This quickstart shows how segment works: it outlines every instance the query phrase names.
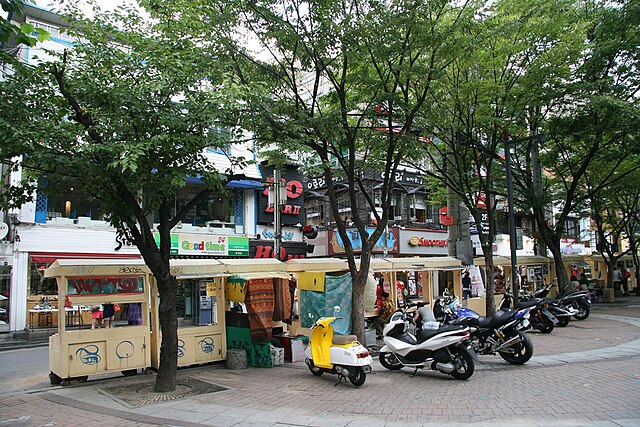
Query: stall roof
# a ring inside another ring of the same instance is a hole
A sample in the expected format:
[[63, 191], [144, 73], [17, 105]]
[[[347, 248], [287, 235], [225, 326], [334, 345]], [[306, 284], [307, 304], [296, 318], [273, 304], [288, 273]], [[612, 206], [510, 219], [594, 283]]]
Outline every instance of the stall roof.
[[[138, 273], [148, 274], [150, 271], [143, 260], [134, 258], [125, 259], [121, 258], [117, 259], [113, 258], [107, 259], [80, 258], [78, 259], [58, 259], [49, 267], [44, 272], [45, 277], [68, 276], [89, 276], [92, 274], [106, 275], [104, 274], [133, 274]], [[128, 270], [108, 272], [106, 271], [115, 267], [128, 267], [135, 268], [136, 271]]]
[[170, 259], [170, 268], [171, 274], [175, 275], [177, 278], [210, 277], [214, 277], [227, 276], [225, 265], [215, 259]]
[[303, 258], [301, 259], [290, 259], [284, 263], [286, 271], [293, 273], [300, 272], [332, 272], [349, 270], [347, 259], [335, 258]]
[[284, 263], [274, 258], [255, 258], [253, 259], [221, 259], [217, 260], [224, 266], [224, 272], [236, 275], [243, 273], [286, 273]]
[[389, 266], [379, 265], [381, 266], [376, 265], [375, 269], [379, 271], [396, 271], [419, 270], [440, 269], [447, 270], [463, 268], [461, 261], [452, 257], [407, 257], [405, 258], [388, 258], [382, 259], [389, 264]]

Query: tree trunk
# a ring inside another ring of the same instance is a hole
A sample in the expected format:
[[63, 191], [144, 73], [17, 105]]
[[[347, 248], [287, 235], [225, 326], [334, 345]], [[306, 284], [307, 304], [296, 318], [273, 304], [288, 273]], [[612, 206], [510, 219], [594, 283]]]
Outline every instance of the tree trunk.
[[490, 247], [487, 251], [483, 248], [485, 262], [486, 292], [486, 316], [492, 316], [495, 312], [495, 284], [494, 271], [493, 254]]
[[556, 276], [558, 283], [558, 290], [559, 296], [563, 294], [567, 288], [569, 284], [569, 277], [568, 277], [560, 249], [559, 245], [556, 245], [554, 241], [553, 244], [547, 245], [552, 254], [554, 261]]
[[606, 287], [614, 289], [614, 293], [616, 290], [614, 284], [613, 272], [616, 266], [617, 258], [612, 258], [612, 257], [608, 259], [606, 257], [605, 260], [607, 267], [607, 285]]
[[177, 320], [176, 301], [177, 281], [175, 277], [168, 275], [164, 278], [160, 279], [156, 277], [160, 297], [159, 310], [159, 321], [162, 334], [160, 353], [160, 363], [154, 388], [154, 392], [166, 392], [176, 390], [177, 368], [177, 351], [178, 347], [177, 332]]
[[366, 346], [364, 311], [364, 295], [368, 274], [368, 267], [366, 271], [360, 270], [355, 276], [352, 272], [352, 311], [351, 315], [352, 333], [358, 337], [358, 340]]

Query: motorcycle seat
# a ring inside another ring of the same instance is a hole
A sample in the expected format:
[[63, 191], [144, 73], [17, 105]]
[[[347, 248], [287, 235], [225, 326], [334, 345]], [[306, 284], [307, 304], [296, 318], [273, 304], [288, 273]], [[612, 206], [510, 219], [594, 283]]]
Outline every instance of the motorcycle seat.
[[500, 325], [507, 322], [512, 316], [512, 311], [508, 310], [499, 310], [493, 316], [487, 317], [483, 317], [481, 315], [478, 319], [478, 325], [482, 328], [488, 328]]
[[357, 336], [353, 335], [334, 335], [332, 341], [333, 344], [340, 345], [346, 345], [351, 343], [352, 342], [357, 341]]
[[460, 330], [464, 328], [457, 325], [444, 325], [439, 328], [431, 330], [422, 330], [418, 335], [417, 339], [418, 343], [421, 343], [428, 340], [428, 339], [443, 332]]
[[515, 307], [516, 309], [531, 308], [536, 306], [540, 303], [541, 299], [537, 298], [534, 299], [530, 301], [524, 301], [518, 302]]

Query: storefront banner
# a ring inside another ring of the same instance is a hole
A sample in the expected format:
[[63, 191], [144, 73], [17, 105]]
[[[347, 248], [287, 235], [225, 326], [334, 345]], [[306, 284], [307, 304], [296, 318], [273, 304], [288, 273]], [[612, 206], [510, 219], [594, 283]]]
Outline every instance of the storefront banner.
[[[170, 255], [192, 255], [229, 256], [249, 256], [249, 241], [248, 237], [242, 236], [217, 235], [207, 234], [184, 233], [170, 233], [171, 242]], [[159, 246], [159, 233], [155, 232], [154, 235], [156, 242]]]
[[117, 277], [78, 277], [68, 278], [67, 285], [67, 295], [93, 295], [116, 294], [121, 294], [144, 293], [144, 277], [125, 277], [119, 276]]
[[307, 290], [312, 291], [323, 292], [325, 288], [325, 272], [302, 272], [298, 274], [298, 288], [302, 290]]
[[432, 231], [412, 229], [399, 229], [399, 250], [400, 254], [415, 255], [448, 255], [448, 233], [445, 231]]
[[[385, 232], [383, 232], [373, 249], [373, 253], [380, 253], [386, 250], [387, 254], [393, 254], [398, 253], [399, 248], [398, 241], [398, 228], [389, 228], [385, 238]], [[329, 255], [344, 254], [345, 252], [344, 242], [338, 232], [330, 230], [330, 236]], [[356, 253], [360, 252], [362, 248], [362, 238], [358, 230], [354, 228], [345, 230], [353, 248]], [[366, 229], [367, 235], [367, 239], [376, 229], [372, 227], [367, 227]]]

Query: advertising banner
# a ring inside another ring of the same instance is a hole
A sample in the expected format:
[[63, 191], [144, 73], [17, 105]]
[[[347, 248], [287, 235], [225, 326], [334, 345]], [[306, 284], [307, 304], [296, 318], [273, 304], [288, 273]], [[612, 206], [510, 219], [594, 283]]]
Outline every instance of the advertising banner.
[[[223, 257], [230, 256], [249, 256], [249, 237], [240, 236], [187, 233], [171, 233], [171, 244], [170, 255], [198, 255], [219, 256]], [[153, 233], [157, 244], [159, 244], [159, 233]]]

